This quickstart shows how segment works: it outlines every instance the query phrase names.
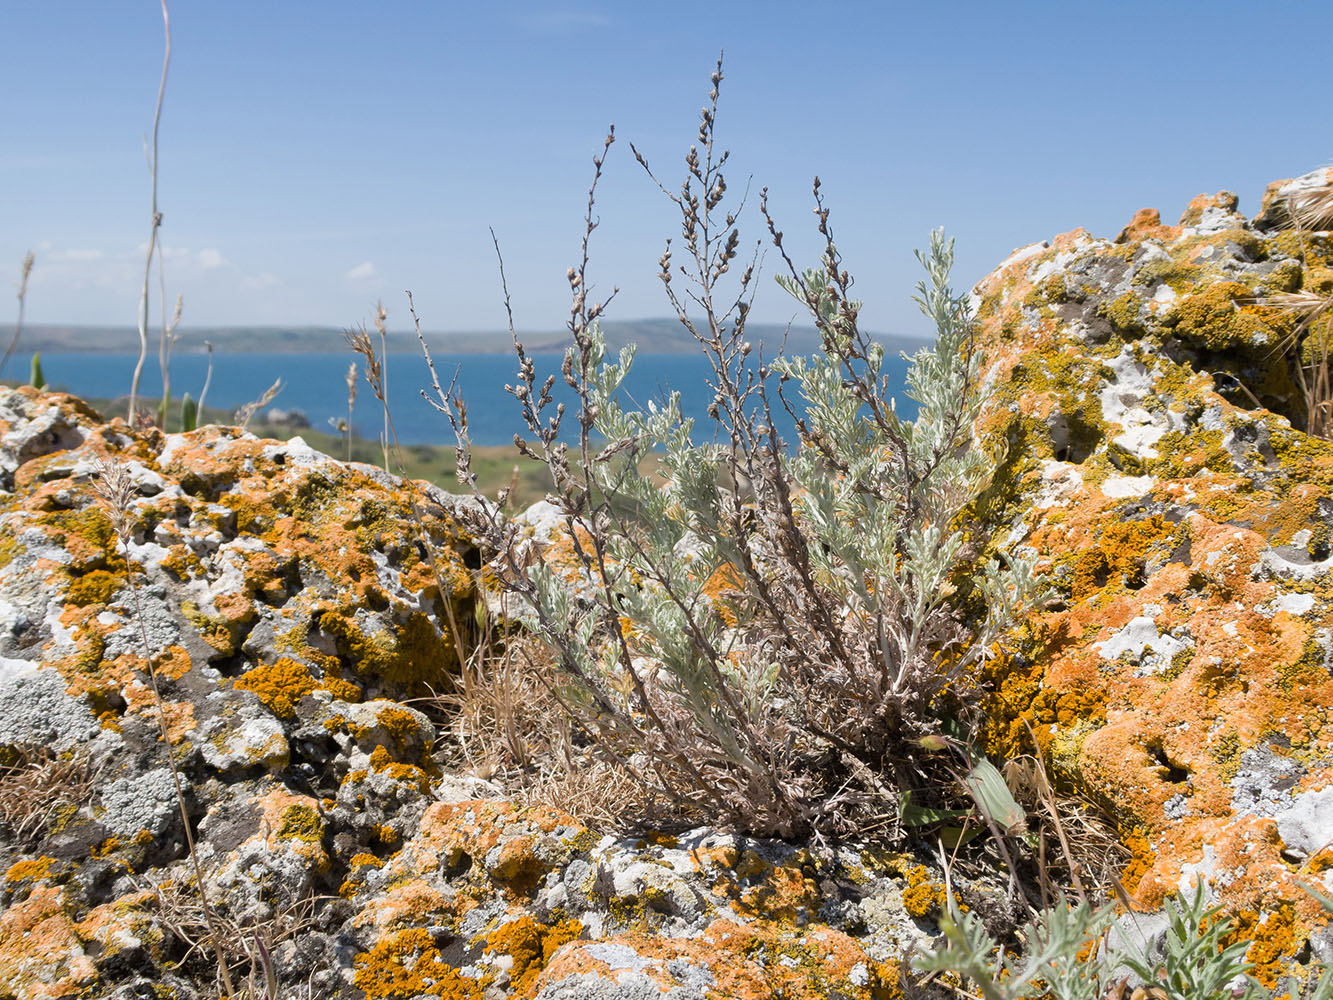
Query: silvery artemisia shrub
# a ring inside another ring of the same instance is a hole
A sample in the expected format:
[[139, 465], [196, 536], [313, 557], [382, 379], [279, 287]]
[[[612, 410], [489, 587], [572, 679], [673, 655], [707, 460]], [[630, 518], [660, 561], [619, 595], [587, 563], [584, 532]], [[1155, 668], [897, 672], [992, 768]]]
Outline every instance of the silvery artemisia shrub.
[[[555, 652], [563, 681], [556, 694], [576, 725], [646, 787], [686, 813], [755, 834], [838, 836], [898, 826], [905, 794], [918, 806], [941, 800], [978, 756], [968, 739], [978, 723], [977, 668], [1035, 589], [1031, 567], [1021, 560], [981, 561], [989, 527], [968, 511], [988, 484], [992, 463], [972, 434], [983, 397], [967, 302], [948, 288], [953, 244], [933, 234], [917, 299], [937, 330], [937, 343], [914, 357], [907, 388], [921, 406], [914, 422], [896, 416], [882, 348], [862, 334], [816, 178], [814, 192], [824, 250], [821, 268], [797, 271], [762, 198], [762, 212], [787, 272], [782, 283], [809, 310], [823, 338], [821, 354], [766, 362], [745, 336], [758, 255], [740, 269], [739, 207], [727, 208], [726, 152], [714, 152], [720, 60], [682, 187], [658, 186], [680, 211], [680, 239], [662, 254], [659, 273], [668, 300], [709, 361], [714, 397], [703, 434], [682, 413], [678, 394], [640, 410], [622, 407], [619, 392], [635, 356], [631, 348], [609, 362], [597, 322], [608, 303], [593, 301], [586, 277], [596, 187], [614, 130], [596, 159], [579, 266], [569, 268], [571, 344], [561, 370], [578, 403], [568, 415], [515, 336], [520, 378], [512, 388], [530, 433], [517, 446], [548, 467], [574, 562], [557, 568], [532, 559], [512, 524], [492, 514], [473, 526], [496, 557], [498, 575], [528, 624]], [[471, 483], [465, 406], [435, 379], [436, 404], [458, 433], [460, 479]], [[783, 440], [774, 417], [785, 410], [796, 423], [795, 440]], [[577, 443], [565, 444], [559, 432], [567, 417], [577, 422]], [[658, 456], [662, 481], [640, 474], [640, 464]]]
[[[923, 259], [929, 277], [919, 287], [919, 304], [937, 325], [938, 341], [912, 358], [908, 392], [921, 404], [916, 421], [901, 420], [888, 396], [881, 349], [838, 322], [839, 297], [815, 270], [783, 283], [809, 305], [826, 339], [826, 352], [809, 359], [778, 359], [767, 373], [806, 401], [793, 450], [773, 431], [767, 384], [759, 381], [749, 411], [738, 403], [739, 365], [729, 369], [730, 417], [750, 424], [711, 429], [712, 444], [700, 444], [676, 394], [641, 411], [622, 407], [618, 392], [635, 358], [631, 347], [610, 363], [597, 324], [589, 325], [566, 361], [595, 432], [608, 442], [596, 450], [587, 441], [554, 472], [579, 558], [590, 578], [579, 599], [562, 572], [537, 562], [517, 584], [534, 607], [541, 632], [559, 651], [569, 684], [561, 694], [574, 716], [609, 749], [666, 795], [755, 834], [849, 833], [890, 818], [902, 789], [939, 793], [948, 766], [927, 753], [945, 718], [975, 723], [975, 668], [1013, 619], [1018, 603], [1035, 590], [1031, 570], [1024, 561], [973, 563], [978, 527], [963, 515], [988, 482], [991, 464], [971, 435], [982, 398], [966, 303], [947, 286], [953, 246], [937, 233]], [[980, 615], [966, 621], [954, 607], [961, 587], [971, 587]], [[664, 483], [638, 474], [638, 463], [660, 448]]]

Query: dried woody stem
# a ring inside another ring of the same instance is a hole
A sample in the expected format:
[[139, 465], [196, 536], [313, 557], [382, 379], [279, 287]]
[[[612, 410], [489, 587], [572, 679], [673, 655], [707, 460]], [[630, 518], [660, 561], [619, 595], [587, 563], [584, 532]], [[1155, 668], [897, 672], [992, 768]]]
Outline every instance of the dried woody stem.
[[166, 0], [161, 0], [165, 40], [163, 65], [153, 124], [151, 155], [149, 161], [151, 180], [151, 214], [150, 237], [147, 249], [140, 302], [138, 331], [140, 343], [140, 354], [133, 373], [128, 408], [128, 420], [131, 427], [135, 426], [138, 389], [147, 353], [147, 342], [149, 287], [152, 262], [162, 218], [157, 203], [158, 165], [158, 141], [161, 116], [171, 52], [171, 39], [169, 15]]

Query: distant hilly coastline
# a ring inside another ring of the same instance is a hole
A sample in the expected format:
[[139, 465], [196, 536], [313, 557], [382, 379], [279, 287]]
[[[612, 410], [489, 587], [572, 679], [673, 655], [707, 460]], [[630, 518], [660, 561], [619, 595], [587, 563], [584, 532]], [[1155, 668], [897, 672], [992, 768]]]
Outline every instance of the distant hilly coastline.
[[[347, 349], [341, 329], [329, 327], [256, 327], [182, 328], [176, 351], [199, 351], [207, 340], [217, 352], [283, 354], [334, 353]], [[20, 350], [48, 353], [96, 353], [119, 354], [138, 352], [139, 342], [136, 328], [35, 324], [24, 327]], [[628, 343], [638, 343], [640, 352], [658, 354], [694, 354], [700, 349], [690, 334], [676, 320], [663, 318], [603, 323], [609, 348], [617, 349]], [[509, 352], [513, 346], [508, 331], [471, 331], [425, 334], [430, 349], [441, 354], [496, 354]], [[819, 348], [819, 336], [813, 328], [789, 328], [778, 324], [750, 324], [747, 337], [770, 356], [785, 342], [786, 354], [809, 354]], [[518, 334], [528, 352], [560, 351], [570, 342], [566, 331], [529, 331]], [[419, 349], [415, 334], [392, 331], [386, 339], [389, 352], [417, 353]], [[920, 339], [896, 335], [874, 335], [891, 351], [904, 350], [911, 352], [924, 344]], [[156, 354], [158, 337], [150, 335], [150, 353]]]

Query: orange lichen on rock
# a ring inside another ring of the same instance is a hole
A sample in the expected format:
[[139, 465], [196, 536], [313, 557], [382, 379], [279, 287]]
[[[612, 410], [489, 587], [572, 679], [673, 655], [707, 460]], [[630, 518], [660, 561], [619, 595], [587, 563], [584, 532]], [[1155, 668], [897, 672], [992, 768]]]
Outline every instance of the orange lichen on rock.
[[96, 967], [84, 949], [76, 928], [68, 913], [68, 905], [60, 888], [53, 886], [39, 886], [22, 902], [12, 904], [0, 913], [0, 995], [22, 1000], [53, 1000], [80, 992], [95, 983], [97, 976]]
[[[1278, 898], [1297, 900], [1294, 867], [1275, 819], [1322, 785], [1325, 750], [1333, 741], [1333, 564], [1327, 520], [1333, 504], [1333, 445], [1302, 434], [1303, 403], [1282, 345], [1290, 329], [1264, 299], [1318, 281], [1333, 264], [1333, 245], [1322, 239], [1299, 242], [1271, 229], [1287, 196], [1333, 183], [1333, 171], [1272, 188], [1257, 226], [1244, 220], [1229, 192], [1195, 198], [1174, 228], [1146, 210], [1114, 242], [1076, 233], [1019, 250], [975, 287], [979, 339], [996, 392], [977, 429], [1003, 459], [986, 502], [1012, 527], [1005, 541], [1028, 548], [1056, 591], [1054, 601], [1026, 616], [1004, 656], [988, 665], [987, 748], [1001, 754], [1041, 752], [1059, 785], [1095, 799], [1118, 817], [1132, 860], [1122, 876], [1140, 906], [1152, 908], [1207, 856], [1223, 903], [1239, 905], [1259, 879], [1274, 883]], [[1296, 907], [1297, 947], [1317, 914]]]
[[[770, 1000], [776, 996], [791, 1000], [821, 1000], [834, 994], [857, 1000], [887, 1000], [900, 995], [898, 967], [870, 959], [854, 938], [820, 924], [804, 931], [777, 923], [760, 922], [743, 924], [721, 918], [709, 924], [700, 936], [684, 938], [663, 937], [634, 932], [621, 934], [593, 943], [574, 941], [557, 951], [534, 984], [529, 995], [560, 982], [591, 974], [614, 979], [621, 969], [630, 967], [654, 981], [663, 992], [678, 984], [672, 969], [693, 969], [708, 979], [707, 995], [735, 1000]], [[615, 966], [617, 955], [623, 955], [633, 966]]]
[[1137, 211], [1130, 222], [1115, 239], [1114, 243], [1123, 244], [1133, 241], [1137, 242], [1150, 239], [1158, 239], [1171, 240], [1180, 234], [1180, 226], [1162, 225], [1159, 210], [1152, 208], [1145, 208]]
[[236, 689], [253, 691], [268, 708], [281, 718], [294, 718], [297, 703], [304, 697], [316, 690], [328, 690], [337, 698], [352, 701], [359, 697], [360, 691], [356, 686], [336, 678], [315, 679], [307, 665], [288, 657], [282, 657], [270, 664], [261, 664], [246, 672], [233, 683]]
[[504, 954], [511, 958], [508, 989], [513, 997], [529, 996], [532, 987], [552, 957], [561, 946], [580, 937], [583, 931], [583, 924], [576, 919], [558, 921], [550, 925], [542, 924], [525, 914], [507, 922], [484, 936], [483, 951], [488, 954]]

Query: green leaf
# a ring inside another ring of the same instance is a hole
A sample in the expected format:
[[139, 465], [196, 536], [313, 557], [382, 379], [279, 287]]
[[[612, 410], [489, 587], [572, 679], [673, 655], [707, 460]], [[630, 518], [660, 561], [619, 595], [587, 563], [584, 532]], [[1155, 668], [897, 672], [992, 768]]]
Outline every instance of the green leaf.
[[1017, 834], [1026, 830], [1026, 813], [1013, 796], [999, 771], [985, 757], [978, 758], [964, 779], [964, 784], [983, 815], [1001, 830], [1010, 834]]
[[902, 823], [907, 826], [928, 826], [965, 817], [971, 815], [971, 810], [957, 810], [917, 805], [911, 802], [910, 792], [904, 795], [900, 809], [900, 815]]

